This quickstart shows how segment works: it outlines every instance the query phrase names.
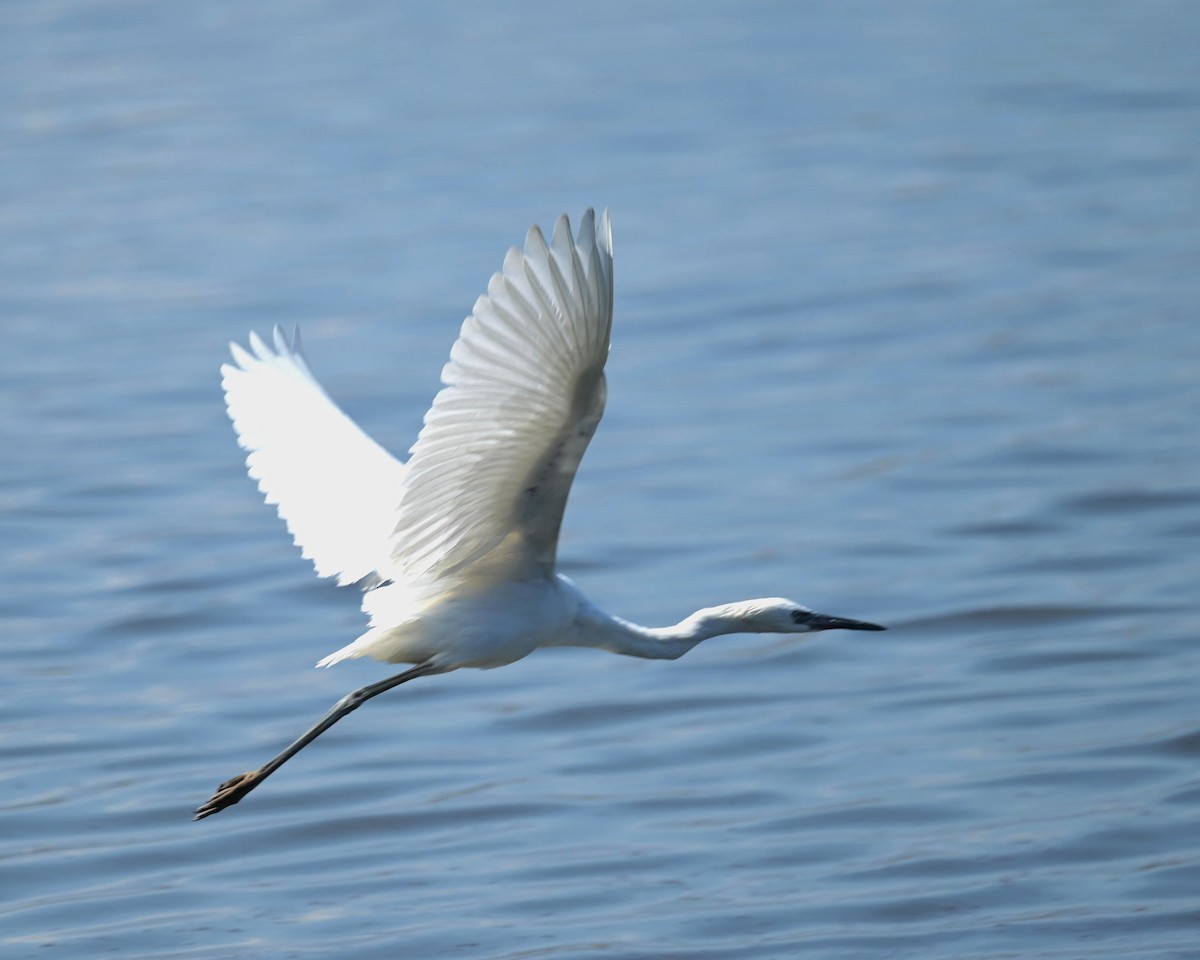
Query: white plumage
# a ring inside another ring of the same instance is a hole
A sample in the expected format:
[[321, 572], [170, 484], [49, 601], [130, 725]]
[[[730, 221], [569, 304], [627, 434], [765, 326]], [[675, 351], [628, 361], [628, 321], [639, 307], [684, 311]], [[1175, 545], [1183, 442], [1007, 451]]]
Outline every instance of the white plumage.
[[221, 367], [228, 409], [253, 478], [321, 576], [369, 586], [362, 603], [371, 625], [359, 638], [320, 661], [321, 667], [361, 656], [416, 666], [350, 694], [269, 764], [226, 782], [197, 813], [198, 820], [237, 802], [296, 752], [366, 700], [416, 676], [468, 667], [495, 667], [518, 660], [542, 645], [590, 646], [635, 656], [675, 659], [709, 636], [739, 632], [803, 633], [836, 628], [878, 630], [874, 624], [822, 615], [789, 600], [773, 598], [708, 607], [670, 627], [645, 628], [600, 611], [554, 567], [559, 531], [572, 480], [604, 410], [613, 302], [613, 256], [609, 217], [586, 211], [575, 239], [565, 215], [558, 220], [549, 245], [536, 225], [528, 231], [523, 252], [513, 247], [466, 319], [408, 462], [403, 464], [372, 440], [338, 408], [313, 377], [301, 349], [298, 331], [291, 342], [276, 328], [271, 346], [252, 333], [249, 352], [232, 344], [233, 363]]
[[269, 504], [275, 504], [305, 557], [312, 560], [320, 577], [337, 577], [340, 585], [360, 581], [389, 562], [398, 496], [404, 485], [405, 466], [370, 438], [334, 404], [313, 376], [302, 353], [298, 330], [291, 343], [276, 327], [273, 350], [254, 333], [249, 337], [252, 354], [233, 343], [230, 350], [236, 363], [221, 366], [227, 406], [241, 445], [248, 450], [247, 467]]

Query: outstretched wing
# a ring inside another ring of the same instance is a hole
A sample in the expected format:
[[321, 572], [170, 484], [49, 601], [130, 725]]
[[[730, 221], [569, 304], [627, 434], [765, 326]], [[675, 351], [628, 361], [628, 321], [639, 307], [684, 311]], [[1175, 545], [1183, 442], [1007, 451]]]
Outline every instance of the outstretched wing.
[[529, 231], [523, 253], [514, 247], [465, 322], [442, 375], [444, 386], [436, 397], [412, 451], [392, 544], [392, 558], [407, 581], [448, 576], [485, 556], [502, 543], [520, 563], [553, 570], [560, 523], [573, 477], [603, 412], [605, 396], [604, 366], [609, 347], [612, 310], [612, 242], [607, 211], [598, 222], [588, 209], [574, 241], [565, 215], [557, 222], [549, 246], [536, 226]]
[[388, 565], [390, 541], [406, 467], [367, 435], [329, 398], [309, 369], [302, 352], [298, 330], [290, 343], [278, 327], [274, 328], [273, 349], [252, 333], [249, 339], [252, 354], [231, 343], [234, 362], [221, 367], [227, 407], [241, 446], [248, 451], [247, 469], [270, 504], [275, 504], [304, 556], [312, 560], [320, 577], [337, 577], [340, 585], [355, 582]]

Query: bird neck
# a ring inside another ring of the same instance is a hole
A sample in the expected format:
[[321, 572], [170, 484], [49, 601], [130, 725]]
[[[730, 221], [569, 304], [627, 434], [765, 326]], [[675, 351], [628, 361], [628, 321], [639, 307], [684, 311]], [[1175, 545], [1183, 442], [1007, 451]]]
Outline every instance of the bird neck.
[[661, 627], [646, 627], [594, 609], [579, 623], [580, 645], [592, 646], [622, 654], [654, 659], [676, 659], [704, 640], [720, 635], [744, 631], [745, 627], [740, 621], [736, 622], [720, 608], [710, 608], [699, 611], [674, 625]]

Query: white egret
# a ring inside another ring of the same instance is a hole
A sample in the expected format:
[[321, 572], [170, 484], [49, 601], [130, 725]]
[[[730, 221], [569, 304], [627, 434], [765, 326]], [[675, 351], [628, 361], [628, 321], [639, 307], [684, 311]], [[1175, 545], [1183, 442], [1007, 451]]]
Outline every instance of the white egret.
[[395, 676], [364, 686], [340, 700], [322, 719], [267, 764], [223, 783], [194, 816], [202, 819], [236, 803], [313, 739], [372, 697], [416, 677], [469, 667], [493, 668], [519, 660], [541, 646], [588, 646], [643, 658], [678, 658], [706, 638], [733, 633], [805, 633], [829, 629], [882, 630], [876, 624], [820, 614], [783, 598], [749, 600], [701, 609], [672, 627], [647, 628], [613, 616], [593, 605], [570, 580], [556, 572], [556, 544], [571, 482], [603, 412], [613, 301], [612, 247], [609, 217], [586, 211], [575, 240], [565, 215], [558, 220], [549, 245], [536, 225], [528, 231], [523, 252], [513, 247], [464, 324], [408, 462], [401, 462], [373, 441], [331, 401], [308, 368], [297, 332], [290, 342], [276, 327], [272, 346], [251, 333], [250, 352], [231, 344], [234, 363], [221, 367], [228, 411], [247, 458], [248, 469], [320, 576], [367, 586], [362, 605], [371, 627], [354, 641], [320, 661], [320, 667], [359, 657], [414, 665]]

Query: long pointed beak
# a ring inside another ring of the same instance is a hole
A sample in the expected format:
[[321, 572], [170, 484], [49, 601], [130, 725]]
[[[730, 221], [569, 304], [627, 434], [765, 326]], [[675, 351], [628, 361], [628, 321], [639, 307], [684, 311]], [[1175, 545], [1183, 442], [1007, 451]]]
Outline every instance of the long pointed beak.
[[813, 631], [836, 629], [841, 629], [871, 631], [881, 631], [888, 628], [872, 623], [846, 618], [821, 614], [815, 614], [807, 621]]

